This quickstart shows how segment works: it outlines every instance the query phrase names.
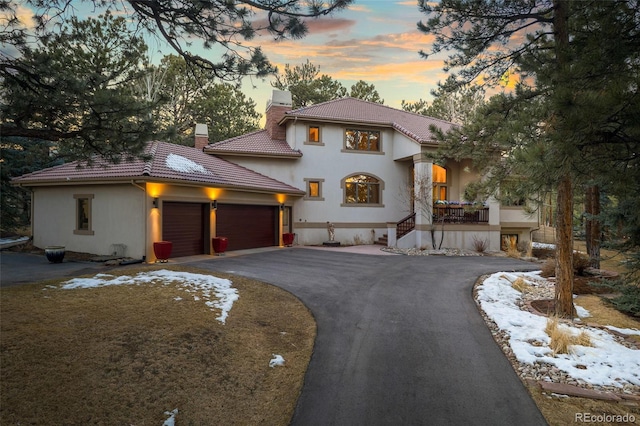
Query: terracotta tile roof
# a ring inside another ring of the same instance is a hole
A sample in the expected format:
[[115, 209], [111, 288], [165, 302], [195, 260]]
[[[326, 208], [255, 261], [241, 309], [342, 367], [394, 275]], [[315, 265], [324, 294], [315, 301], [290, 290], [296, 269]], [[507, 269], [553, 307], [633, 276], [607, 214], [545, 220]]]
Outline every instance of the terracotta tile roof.
[[259, 154], [264, 156], [297, 158], [302, 156], [301, 151], [292, 149], [286, 141], [282, 140], [273, 140], [265, 129], [250, 133], [223, 141], [207, 145], [204, 149], [205, 153], [216, 154], [232, 154], [236, 155], [243, 154], [252, 155]]
[[124, 161], [119, 164], [111, 164], [99, 158], [89, 167], [78, 162], [72, 162], [27, 174], [13, 179], [13, 183], [27, 186], [83, 183], [101, 183], [107, 181], [120, 181], [130, 179], [155, 181], [199, 183], [205, 186], [218, 186], [232, 188], [249, 189], [272, 192], [280, 192], [303, 195], [304, 191], [223, 159], [207, 154], [196, 148], [156, 141], [148, 143], [145, 153], [151, 157], [149, 161], [140, 160]]
[[335, 121], [345, 123], [357, 123], [389, 126], [420, 143], [435, 142], [433, 134], [429, 128], [433, 125], [445, 132], [452, 128], [455, 124], [442, 120], [393, 108], [385, 105], [369, 102], [354, 98], [342, 98], [286, 112], [284, 121], [299, 118], [326, 121]]

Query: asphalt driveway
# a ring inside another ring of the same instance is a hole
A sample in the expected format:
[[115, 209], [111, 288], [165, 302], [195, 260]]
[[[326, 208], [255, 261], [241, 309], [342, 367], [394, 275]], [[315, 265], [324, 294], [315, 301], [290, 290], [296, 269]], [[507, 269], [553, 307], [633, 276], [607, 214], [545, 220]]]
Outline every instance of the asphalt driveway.
[[276, 285], [294, 294], [306, 304], [316, 318], [318, 331], [315, 348], [292, 424], [305, 425], [545, 425], [545, 421], [511, 366], [494, 341], [481, 316], [472, 297], [472, 285], [480, 275], [491, 272], [533, 269], [535, 265], [507, 258], [491, 257], [463, 257], [377, 256], [305, 249], [300, 248], [194, 262], [200, 268], [247, 276]]

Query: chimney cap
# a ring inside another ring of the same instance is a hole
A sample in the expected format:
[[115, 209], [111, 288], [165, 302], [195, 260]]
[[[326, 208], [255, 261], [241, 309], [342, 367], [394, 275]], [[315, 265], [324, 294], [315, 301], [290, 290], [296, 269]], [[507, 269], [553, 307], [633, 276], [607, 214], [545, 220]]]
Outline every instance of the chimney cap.
[[207, 124], [197, 123], [195, 126], [195, 135], [198, 136], [207, 136], [208, 138], [208, 128]]
[[273, 89], [271, 98], [267, 101], [267, 108], [272, 105], [279, 106], [285, 106], [292, 107], [292, 96], [291, 92], [278, 90]]

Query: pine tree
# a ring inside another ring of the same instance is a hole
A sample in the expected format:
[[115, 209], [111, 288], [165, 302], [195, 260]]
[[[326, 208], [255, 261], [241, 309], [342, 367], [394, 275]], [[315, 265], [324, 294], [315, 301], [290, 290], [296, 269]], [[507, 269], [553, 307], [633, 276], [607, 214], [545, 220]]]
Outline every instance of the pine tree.
[[430, 19], [418, 27], [437, 37], [430, 54], [449, 49], [453, 52], [446, 63], [447, 70], [459, 70], [441, 85], [448, 91], [479, 78], [496, 85], [507, 71], [521, 78], [514, 92], [498, 94], [469, 122], [449, 135], [441, 135], [448, 141], [446, 155], [473, 157], [491, 178], [484, 185], [486, 193], [494, 193], [508, 176], [520, 176], [522, 193], [543, 194], [553, 188], [557, 195], [556, 314], [567, 317], [574, 315], [572, 296], [573, 274], [573, 204], [575, 188], [598, 176], [610, 176], [620, 166], [617, 158], [636, 152], [638, 141], [632, 117], [637, 115], [638, 63], [640, 43], [638, 1], [578, 2], [567, 0], [478, 1], [444, 0], [434, 5], [426, 1], [419, 2]]

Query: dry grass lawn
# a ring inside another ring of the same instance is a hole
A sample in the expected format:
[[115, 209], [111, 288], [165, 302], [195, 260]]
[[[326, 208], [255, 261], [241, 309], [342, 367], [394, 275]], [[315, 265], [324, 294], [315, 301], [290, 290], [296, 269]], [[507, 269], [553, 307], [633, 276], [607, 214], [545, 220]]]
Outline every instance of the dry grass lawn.
[[[219, 314], [174, 285], [125, 285], [90, 289], [60, 290], [56, 281], [0, 289], [1, 328], [0, 341], [0, 425], [32, 424], [43, 425], [161, 425], [168, 416], [163, 413], [177, 408], [176, 425], [248, 424], [289, 424], [312, 351], [316, 329], [312, 315], [299, 300], [281, 289], [245, 278], [215, 274], [220, 277], [231, 279], [239, 295], [224, 325], [215, 319]], [[281, 354], [286, 361], [285, 367], [268, 367], [273, 354]], [[180, 267], [176, 269], [197, 273], [208, 273], [191, 268]], [[126, 272], [130, 274], [156, 267], [151, 266]]]

